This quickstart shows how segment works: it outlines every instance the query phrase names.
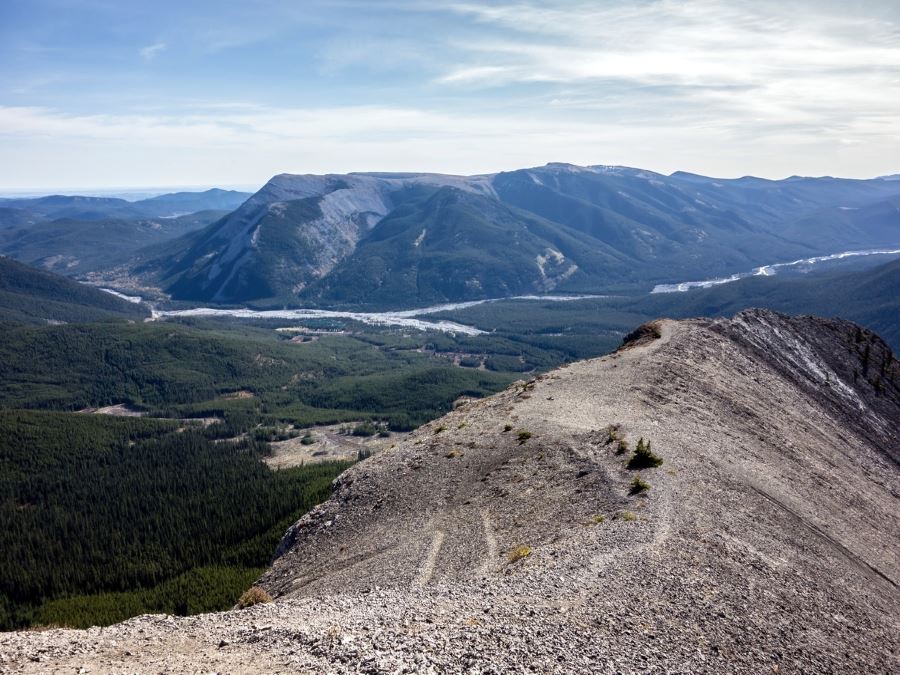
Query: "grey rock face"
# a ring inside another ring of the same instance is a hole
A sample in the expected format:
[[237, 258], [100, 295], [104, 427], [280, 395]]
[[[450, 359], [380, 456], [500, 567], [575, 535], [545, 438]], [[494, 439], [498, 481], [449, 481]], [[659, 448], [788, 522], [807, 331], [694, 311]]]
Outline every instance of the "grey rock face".
[[282, 174], [274, 177], [240, 207], [202, 234], [178, 260], [161, 263], [173, 281], [170, 290], [180, 297], [219, 302], [231, 302], [297, 293], [311, 282], [324, 276], [353, 251], [361, 238], [396, 206], [396, 196], [407, 190], [425, 186], [451, 186], [476, 193], [491, 194], [493, 189], [487, 177], [464, 177], [433, 174], [403, 174], [292, 175]]

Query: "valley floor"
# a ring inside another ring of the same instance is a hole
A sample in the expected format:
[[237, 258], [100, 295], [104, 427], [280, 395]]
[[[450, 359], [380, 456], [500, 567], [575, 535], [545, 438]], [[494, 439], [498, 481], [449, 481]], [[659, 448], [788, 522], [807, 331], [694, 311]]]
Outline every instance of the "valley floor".
[[384, 437], [374, 434], [368, 437], [352, 435], [353, 424], [323, 425], [312, 430], [306, 443], [303, 435], [281, 441], [271, 442], [272, 455], [264, 458], [265, 463], [274, 470], [307, 464], [334, 461], [356, 461], [361, 457], [366, 457], [390, 447], [401, 441], [407, 434], [400, 432], [392, 432]]

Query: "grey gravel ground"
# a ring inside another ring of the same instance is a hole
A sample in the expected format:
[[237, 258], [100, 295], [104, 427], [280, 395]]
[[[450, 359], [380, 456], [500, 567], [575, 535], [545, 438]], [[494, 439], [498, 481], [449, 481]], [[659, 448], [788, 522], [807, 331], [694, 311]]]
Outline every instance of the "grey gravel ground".
[[[663, 321], [615, 355], [571, 365], [459, 409], [413, 433], [396, 447], [353, 467], [339, 479], [334, 497], [295, 524], [282, 543], [277, 560], [260, 582], [277, 601], [246, 610], [184, 618], [143, 616], [106, 629], [0, 634], [0, 672], [457, 672], [888, 673], [900, 671], [900, 367], [880, 339], [845, 322], [787, 317], [754, 309], [729, 320]], [[664, 465], [636, 472], [625, 468], [631, 453], [618, 454], [605, 429], [611, 424], [633, 448], [638, 438], [649, 439]], [[652, 487], [632, 496], [629, 485], [637, 472]], [[513, 562], [509, 553], [522, 545], [531, 553]]]

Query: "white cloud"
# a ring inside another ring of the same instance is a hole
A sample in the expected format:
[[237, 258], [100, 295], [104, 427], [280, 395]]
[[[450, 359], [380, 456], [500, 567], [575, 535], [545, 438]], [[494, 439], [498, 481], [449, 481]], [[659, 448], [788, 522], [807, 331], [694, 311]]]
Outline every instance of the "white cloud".
[[153, 60], [158, 54], [167, 48], [167, 44], [163, 42], [157, 42], [157, 43], [141, 48], [139, 51], [140, 56], [147, 61]]
[[179, 111], [92, 115], [75, 115], [38, 107], [0, 107], [0, 146], [17, 162], [0, 162], [0, 186], [7, 189], [43, 185], [71, 185], [73, 176], [89, 176], [93, 187], [146, 184], [163, 185], [209, 183], [233, 184], [262, 182], [278, 172], [315, 173], [374, 170], [482, 173], [560, 161], [582, 164], [630, 164], [667, 173], [681, 169], [716, 175], [760, 174], [774, 177], [802, 173], [810, 174], [871, 175], [897, 173], [893, 158], [900, 156], [900, 125], [896, 117], [875, 115], [852, 124], [823, 128], [812, 119], [793, 118], [783, 124], [761, 123], [764, 132], [744, 136], [729, 117], [713, 123], [692, 109], [661, 115], [650, 109], [639, 120], [619, 119], [597, 122], [589, 118], [568, 118], [534, 111], [481, 113], [383, 106], [351, 106], [320, 108], [280, 108], [231, 103]]
[[810, 132], [823, 133], [838, 127], [864, 134], [886, 128], [894, 136], [900, 124], [900, 30], [896, 13], [878, 18], [846, 3], [810, 2], [783, 3], [770, 0], [650, 0], [642, 2], [503, 2], [492, 5], [460, 3], [449, 6], [452, 11], [471, 18], [494, 33], [459, 42], [459, 59], [435, 82], [460, 89], [477, 85], [483, 87], [525, 84], [567, 88], [567, 95], [553, 94], [548, 100], [571, 111], [579, 109], [579, 101], [591, 102], [581, 110], [614, 110], [620, 116], [653, 110], [660, 117], [691, 108], [693, 117], [711, 124], [763, 135], [769, 126], [795, 124], [798, 138]]
[[439, 78], [438, 82], [443, 83], [466, 82], [475, 82], [490, 83], [493, 81], [506, 81], [511, 78], [516, 79], [524, 79], [520, 73], [513, 72], [517, 70], [509, 66], [475, 66], [458, 68]]

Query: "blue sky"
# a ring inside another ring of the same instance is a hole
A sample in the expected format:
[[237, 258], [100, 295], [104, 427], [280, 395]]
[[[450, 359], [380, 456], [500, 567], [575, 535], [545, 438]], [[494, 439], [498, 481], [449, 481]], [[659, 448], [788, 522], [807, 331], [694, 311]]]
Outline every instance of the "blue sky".
[[227, 1], [1, 0], [0, 5], [0, 189], [202, 185], [259, 185], [275, 173], [411, 170], [480, 173], [560, 161], [582, 164], [624, 164], [668, 172], [680, 169], [721, 176], [837, 175], [865, 177], [900, 172], [900, 3], [885, 1], [643, 0], [450, 2], [390, 1]]

